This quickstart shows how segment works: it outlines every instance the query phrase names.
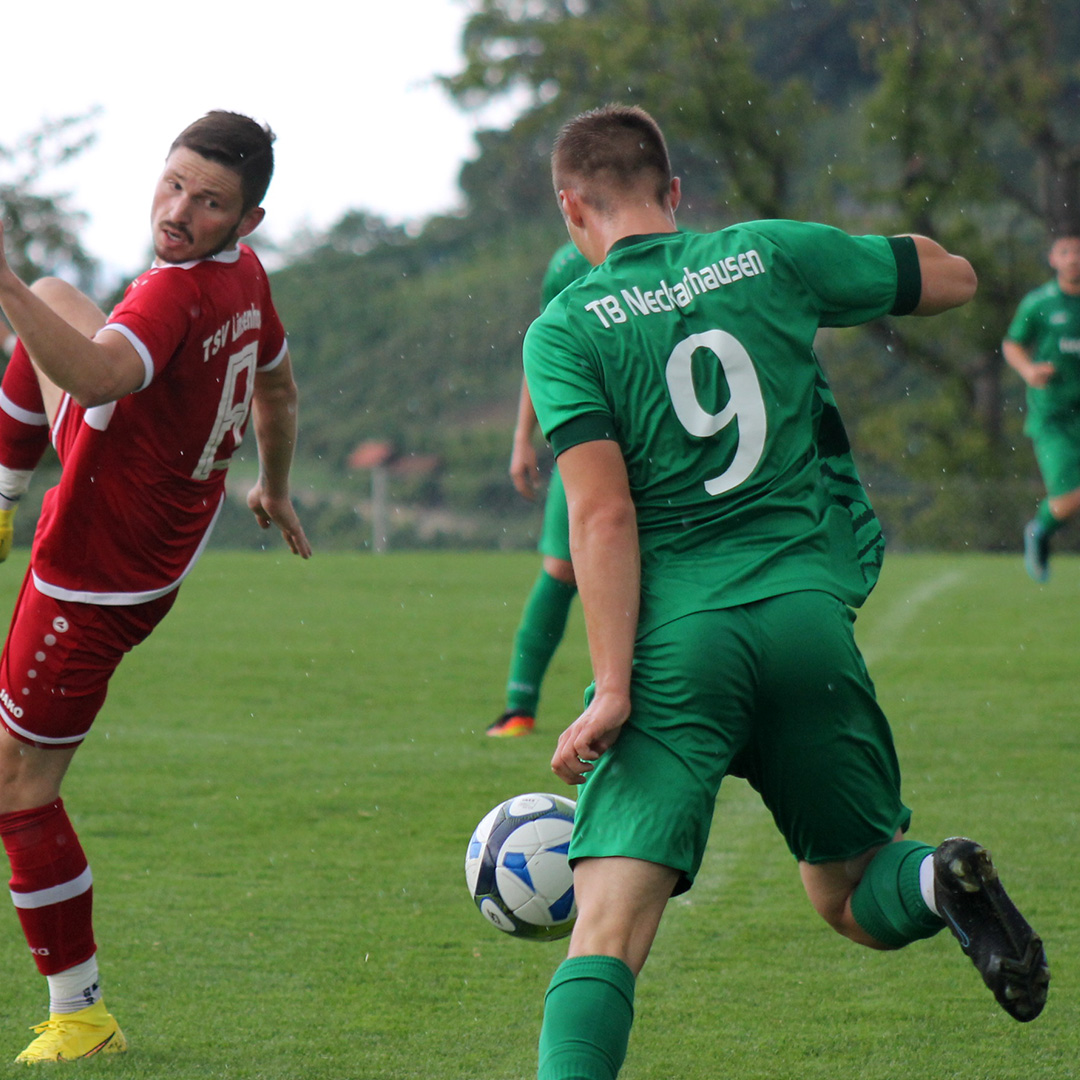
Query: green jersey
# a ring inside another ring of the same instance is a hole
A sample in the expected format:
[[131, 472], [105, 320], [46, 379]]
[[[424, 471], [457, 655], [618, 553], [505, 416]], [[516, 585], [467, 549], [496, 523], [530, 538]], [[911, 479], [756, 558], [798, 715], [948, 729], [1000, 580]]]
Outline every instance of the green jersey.
[[569, 241], [555, 251], [550, 260], [541, 284], [541, 311], [566, 287], [590, 270], [591, 266], [573, 243]]
[[1080, 297], [1064, 294], [1055, 279], [1027, 294], [1021, 302], [1005, 336], [1026, 348], [1035, 361], [1053, 363], [1057, 370], [1044, 388], [1028, 387], [1026, 392], [1027, 404], [1026, 432], [1030, 435], [1039, 433], [1047, 424], [1080, 418]]
[[679, 232], [625, 238], [614, 245], [603, 264], [561, 293], [532, 325], [524, 341], [524, 369], [540, 423], [556, 454], [583, 442], [606, 438], [620, 443], [636, 508], [642, 565], [640, 635], [684, 614], [739, 605], [796, 590], [820, 589], [858, 606], [872, 587], [880, 560], [880, 532], [849, 456], [846, 437], [812, 348], [818, 327], [856, 325], [886, 314], [907, 314], [917, 305], [921, 289], [917, 252], [910, 238], [854, 237], [827, 226], [787, 221], [761, 221], [706, 234]]

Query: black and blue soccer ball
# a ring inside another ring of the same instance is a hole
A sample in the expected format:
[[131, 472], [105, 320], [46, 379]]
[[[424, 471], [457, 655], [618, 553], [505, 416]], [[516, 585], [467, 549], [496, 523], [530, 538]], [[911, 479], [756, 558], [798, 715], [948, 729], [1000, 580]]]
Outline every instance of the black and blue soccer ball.
[[572, 873], [567, 859], [576, 803], [562, 796], [533, 792], [508, 799], [491, 810], [476, 827], [469, 842], [465, 863], [466, 879], [470, 894], [483, 916], [498, 929], [515, 937], [548, 942], [570, 934], [576, 918]]

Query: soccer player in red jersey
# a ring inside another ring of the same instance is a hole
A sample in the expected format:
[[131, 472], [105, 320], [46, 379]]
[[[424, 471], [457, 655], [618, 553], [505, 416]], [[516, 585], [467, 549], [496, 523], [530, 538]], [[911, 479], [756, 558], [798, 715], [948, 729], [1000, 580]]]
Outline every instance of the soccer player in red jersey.
[[91, 917], [92, 876], [60, 796], [61, 779], [105, 699], [109, 679], [123, 655], [147, 636], [170, 609], [180, 584], [202, 552], [225, 499], [225, 471], [252, 414], [261, 473], [247, 500], [261, 528], [278, 527], [291, 551], [306, 559], [312, 551], [289, 497], [289, 475], [296, 435], [297, 397], [284, 331], [274, 309], [265, 272], [252, 250], [238, 243], [262, 222], [262, 202], [273, 171], [273, 132], [247, 117], [216, 110], [187, 127], [173, 142], [151, 204], [155, 264], [132, 283], [108, 318], [82, 293], [56, 278], [25, 286], [4, 259], [0, 227], [0, 305], [19, 339], [0, 388], [0, 510], [9, 518], [49, 437], [63, 466], [60, 483], [46, 494], [26, 576], [0, 661], [0, 834], [12, 868], [11, 894], [32, 954], [49, 985], [50, 1016], [17, 1062], [63, 1061], [127, 1049], [124, 1036], [101, 998]]

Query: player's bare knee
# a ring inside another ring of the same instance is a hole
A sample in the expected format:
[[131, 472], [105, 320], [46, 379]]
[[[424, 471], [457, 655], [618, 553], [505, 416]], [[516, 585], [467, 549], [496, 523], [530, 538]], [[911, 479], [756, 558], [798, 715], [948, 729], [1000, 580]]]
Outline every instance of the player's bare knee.
[[88, 337], [93, 337], [106, 321], [104, 314], [91, 299], [74, 286], [60, 278], [47, 276], [37, 279], [30, 287], [33, 293], [66, 321]]
[[576, 585], [576, 579], [572, 562], [550, 556], [545, 556], [543, 562], [543, 568], [549, 576], [566, 585]]

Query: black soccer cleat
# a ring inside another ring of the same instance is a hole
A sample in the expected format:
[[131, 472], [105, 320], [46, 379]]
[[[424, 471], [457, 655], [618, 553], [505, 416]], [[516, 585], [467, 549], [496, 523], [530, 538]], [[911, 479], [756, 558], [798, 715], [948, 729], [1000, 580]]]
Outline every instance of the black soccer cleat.
[[1039, 1015], [1046, 1003], [1050, 973], [1042, 942], [1007, 895], [988, 852], [973, 840], [961, 837], [944, 840], [934, 853], [935, 900], [940, 913], [1002, 1008], [1018, 1021], [1027, 1023]]

